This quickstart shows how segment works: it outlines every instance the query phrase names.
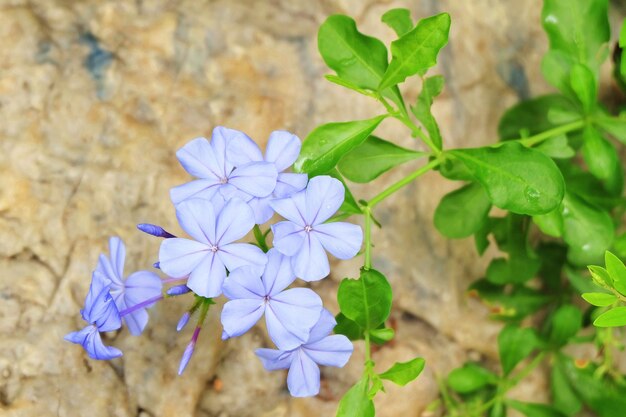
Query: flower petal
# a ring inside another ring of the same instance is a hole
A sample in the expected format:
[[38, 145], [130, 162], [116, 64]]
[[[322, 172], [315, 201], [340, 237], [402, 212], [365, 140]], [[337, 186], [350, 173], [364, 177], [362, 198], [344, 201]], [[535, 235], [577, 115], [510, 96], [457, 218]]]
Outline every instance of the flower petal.
[[289, 391], [292, 396], [297, 397], [303, 397], [314, 396], [319, 393], [320, 385], [320, 371], [318, 366], [302, 349], [298, 349], [293, 355], [292, 363], [289, 369], [287, 381]]
[[264, 289], [263, 284], [257, 269], [249, 266], [244, 266], [233, 270], [225, 281], [223, 288], [223, 294], [229, 299], [263, 299], [267, 294]]
[[293, 288], [280, 293], [270, 298], [266, 312], [266, 319], [269, 336], [279, 349], [284, 350], [294, 349], [308, 340], [311, 329], [319, 319], [322, 309], [322, 302], [320, 297], [313, 291], [307, 288]]
[[273, 132], [270, 134], [266, 148], [266, 155], [265, 160], [269, 162], [273, 162], [279, 172], [283, 171], [290, 167], [295, 162], [299, 155], [301, 147], [301, 140], [295, 135], [287, 131], [278, 130]]
[[217, 242], [216, 235], [217, 214], [211, 202], [203, 199], [194, 198], [183, 201], [176, 206], [176, 215], [179, 223], [184, 230], [197, 241], [205, 244], [212, 245]]
[[286, 173], [279, 173], [277, 179], [277, 183], [274, 192], [275, 198], [285, 198], [305, 189], [308, 181], [308, 174]]
[[292, 360], [293, 352], [287, 350], [287, 352], [279, 350], [263, 348], [255, 349], [255, 354], [258, 356], [266, 370], [271, 371], [283, 369], [287, 369], [290, 367]]
[[295, 255], [291, 258], [292, 266], [296, 276], [306, 281], [315, 281], [326, 277], [330, 272], [330, 268], [327, 254], [326, 254], [322, 245], [318, 239], [315, 233], [305, 233], [304, 242]]
[[240, 336], [249, 330], [252, 326], [258, 322], [265, 310], [265, 304], [263, 299], [238, 299], [229, 301], [224, 305], [221, 316], [221, 321], [225, 332], [227, 336], [226, 338]]
[[344, 260], [353, 258], [359, 251], [361, 247], [363, 239], [363, 233], [360, 226], [345, 222], [334, 222], [330, 223], [316, 225], [313, 232], [319, 240], [325, 249], [336, 257]]
[[219, 173], [224, 175], [221, 177], [225, 179], [235, 166], [226, 158], [226, 150], [229, 142], [233, 139], [243, 134], [242, 132], [221, 126], [219, 126], [213, 129], [211, 140], [211, 144], [215, 157], [223, 168], [223, 170]]
[[192, 291], [198, 295], [211, 298], [219, 296], [222, 292], [222, 288], [226, 275], [225, 267], [220, 258], [214, 252], [210, 252], [193, 270], [189, 276], [187, 285]]
[[263, 155], [257, 144], [248, 136], [244, 132], [234, 131], [238, 134], [233, 134], [226, 146], [226, 157], [230, 163], [231, 163], [236, 167], [244, 165], [251, 162], [263, 161]]
[[274, 191], [278, 174], [274, 164], [266, 162], [251, 162], [247, 164], [239, 166], [229, 175], [228, 182], [244, 192], [256, 197], [264, 197], [269, 195]]
[[[162, 281], [158, 275], [149, 271], [137, 271], [128, 277], [125, 282], [125, 299], [126, 309], [152, 298], [159, 296], [162, 291]], [[150, 307], [155, 304], [151, 304], [145, 307]]]
[[353, 345], [347, 337], [343, 335], [331, 335], [320, 340], [314, 343], [307, 344], [301, 348], [319, 365], [327, 366], [343, 367], [348, 361], [353, 351]]
[[248, 265], [253, 267], [259, 270], [259, 277], [262, 272], [264, 266], [267, 262], [267, 256], [261, 249], [254, 245], [246, 243], [232, 243], [221, 247], [220, 247], [217, 254], [223, 263], [230, 272], [240, 267]]
[[255, 223], [260, 225], [265, 223], [270, 220], [274, 213], [274, 212], [270, 205], [270, 202], [272, 199], [271, 195], [267, 197], [255, 197], [249, 200], [247, 203], [254, 212]]
[[182, 238], [170, 238], [162, 241], [159, 253], [159, 266], [162, 271], [169, 276], [175, 278], [180, 278], [188, 276], [191, 272], [203, 259], [209, 255], [210, 249], [208, 245], [188, 239]]
[[270, 204], [274, 211], [286, 219], [304, 228], [308, 224], [305, 219], [306, 217], [305, 192], [298, 192], [290, 197], [281, 199], [275, 199], [270, 202]]
[[273, 248], [267, 252], [268, 260], [265, 270], [263, 274], [262, 281], [264, 288], [264, 295], [268, 295], [272, 296], [281, 292], [297, 279], [296, 278], [291, 267], [291, 263], [289, 257], [282, 255], [277, 249]]
[[176, 155], [183, 168], [190, 174], [195, 177], [205, 179], [211, 179], [220, 178], [220, 173], [223, 172], [223, 167], [214, 152], [207, 139], [203, 137], [199, 137], [190, 141], [177, 151]]
[[304, 231], [302, 226], [296, 224], [289, 221], [282, 221], [271, 226], [274, 237], [273, 238], [273, 245], [278, 251], [287, 256], [293, 256], [302, 246], [306, 236], [306, 232]]
[[226, 204], [218, 214], [215, 223], [215, 242], [218, 247], [231, 243], [242, 238], [251, 231], [255, 224], [253, 211], [246, 203], [239, 199], [231, 199]]
[[311, 179], [308, 184], [306, 190], [306, 207], [307, 211], [305, 219], [307, 220], [309, 225], [316, 225], [324, 222], [332, 216], [339, 208], [344, 200], [345, 189], [342, 183], [338, 180], [329, 176], [318, 176]]
[[130, 332], [132, 336], [139, 336], [143, 331], [149, 320], [149, 316], [148, 312], [144, 309], [139, 309], [125, 315], [123, 319]]
[[337, 323], [335, 317], [327, 309], [323, 308], [320, 317], [318, 321], [312, 328], [308, 339], [306, 344], [310, 344], [318, 341], [326, 337], [331, 334], [333, 330]]
[[78, 344], [81, 344], [88, 354], [89, 357], [96, 360], [108, 360], [122, 356], [122, 352], [118, 349], [114, 347], [105, 346], [102, 341], [99, 333], [95, 327], [90, 325], [79, 331], [71, 333], [65, 336], [65, 340]]
[[219, 190], [221, 184], [218, 179], [199, 179], [174, 187], [170, 189], [170, 197], [173, 203], [176, 205], [190, 198], [195, 198], [207, 200], [211, 200]]
[[117, 275], [121, 280], [124, 276], [124, 272], [123, 274], [125, 260], [126, 250], [125, 246], [122, 240], [118, 237], [111, 237], [109, 240], [109, 250], [111, 263], [114, 268]]

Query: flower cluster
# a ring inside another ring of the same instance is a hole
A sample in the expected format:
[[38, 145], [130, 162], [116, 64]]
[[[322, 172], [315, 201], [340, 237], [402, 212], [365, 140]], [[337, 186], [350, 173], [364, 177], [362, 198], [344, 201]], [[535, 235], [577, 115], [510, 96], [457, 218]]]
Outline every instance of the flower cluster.
[[[343, 203], [345, 190], [341, 182], [329, 176], [318, 176], [309, 180], [306, 174], [286, 172], [299, 156], [301, 140], [290, 132], [276, 131], [270, 135], [265, 155], [245, 133], [217, 126], [210, 140], [198, 137], [182, 147], [176, 155], [184, 169], [197, 179], [173, 188], [170, 193], [179, 225], [189, 237], [178, 237], [155, 225], [141, 223], [137, 228], [151, 235], [163, 238], [155, 266], [169, 277], [163, 280], [153, 273], [140, 270], [123, 279], [124, 245], [118, 238], [111, 238], [109, 258], [101, 255], [82, 314], [89, 326], [65, 337], [68, 341], [81, 344], [93, 359], [109, 359], [123, 355], [117, 348], [103, 346], [99, 333], [119, 329], [123, 319], [132, 335], [140, 335], [148, 320], [146, 309], [159, 300], [192, 292], [196, 295], [191, 306], [180, 320], [176, 330], [181, 331], [196, 313], [198, 318], [192, 338], [183, 355], [179, 368], [181, 374], [190, 360], [209, 307], [222, 294], [228, 299], [221, 312], [222, 336], [224, 340], [244, 334], [264, 316], [269, 337], [278, 349], [258, 349], [256, 353], [267, 370], [289, 369], [287, 384], [293, 396], [310, 396], [319, 393], [319, 365], [341, 367], [348, 361], [353, 349], [351, 342], [343, 335], [332, 335], [336, 319], [323, 307], [321, 298], [311, 289], [302, 287], [288, 288], [299, 278], [305, 281], [321, 280], [330, 273], [328, 253], [340, 259], [350, 259], [359, 252], [363, 237], [361, 227], [349, 223], [329, 221]], [[285, 218], [263, 232], [260, 226], [269, 221], [276, 214]], [[254, 229], [257, 244], [240, 242]], [[269, 248], [266, 239], [272, 231], [274, 248]], [[162, 283], [176, 283], [163, 294]]]

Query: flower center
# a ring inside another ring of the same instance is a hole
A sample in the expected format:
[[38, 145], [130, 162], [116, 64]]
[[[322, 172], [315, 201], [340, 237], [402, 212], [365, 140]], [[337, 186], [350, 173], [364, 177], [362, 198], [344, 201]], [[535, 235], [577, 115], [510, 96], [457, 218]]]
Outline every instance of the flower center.
[[224, 184], [228, 183], [228, 178], [226, 177], [222, 178], [220, 178], [220, 184]]
[[309, 225], [307, 225], [304, 227], [304, 231], [308, 233], [312, 231], [313, 229], [313, 227]]
[[210, 248], [210, 250], [214, 253], [218, 251], [219, 250], [218, 246], [214, 245], [211, 245]]

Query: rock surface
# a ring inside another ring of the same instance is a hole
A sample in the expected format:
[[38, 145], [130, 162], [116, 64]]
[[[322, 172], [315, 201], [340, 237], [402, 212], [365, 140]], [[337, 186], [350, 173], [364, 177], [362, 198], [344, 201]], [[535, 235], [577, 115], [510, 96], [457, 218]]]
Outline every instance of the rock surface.
[[[192, 329], [175, 334], [176, 321], [187, 307], [185, 300], [166, 301], [151, 310], [151, 322], [143, 336], [135, 339], [124, 330], [107, 341], [124, 350], [124, 358], [109, 363], [88, 360], [82, 349], [62, 341], [63, 335], [82, 325], [78, 313], [86, 293], [91, 272], [110, 235], [120, 235], [128, 245], [126, 272], [150, 267], [157, 255], [159, 242], [136, 231], [135, 223], [152, 222], [178, 232], [167, 190], [188, 180], [173, 152], [194, 136], [208, 136], [216, 124], [243, 130], [263, 144], [271, 130], [288, 129], [303, 137], [319, 123], [370, 117], [381, 110], [376, 104], [323, 80], [327, 70], [317, 52], [316, 29], [330, 13], [346, 13], [356, 17], [360, 30], [390, 42], [395, 35], [379, 21], [382, 12], [394, 7], [410, 7], [415, 18], [447, 10], [453, 18], [450, 43], [441, 56], [437, 71], [446, 76], [447, 86], [434, 107], [448, 147], [468, 147], [493, 142], [500, 112], [517, 100], [549, 90], [539, 73], [539, 63], [547, 44], [539, 23], [540, 9], [529, 2], [479, 0], [470, 2], [449, 1], [329, 0], [321, 2], [276, 0], [267, 2], [244, 1], [2, 0], [0, 4], [0, 333], [0, 413], [4, 416], [270, 416], [332, 416], [336, 401], [358, 377], [363, 356], [361, 344], [345, 370], [324, 369], [322, 394], [314, 399], [290, 399], [286, 390], [284, 372], [265, 373], [252, 350], [269, 342], [260, 329], [227, 343], [221, 342], [218, 312], [214, 309], [185, 376], [177, 377], [178, 362]], [[375, 231], [374, 264], [390, 278], [395, 295], [396, 342], [375, 352], [374, 359], [381, 367], [422, 354], [429, 364], [423, 378], [401, 390], [392, 387], [376, 400], [380, 416], [420, 416], [438, 394], [434, 374], [443, 375], [469, 358], [491, 361], [496, 355], [495, 338], [500, 325], [489, 320], [484, 307], [464, 295], [468, 283], [482, 275], [488, 259], [478, 259], [471, 241], [446, 241], [431, 226], [436, 202], [454, 185], [430, 174], [380, 206], [377, 217], [386, 227]], [[323, 294], [327, 307], [336, 312], [335, 291], [340, 278], [358, 273], [359, 260], [337, 263], [331, 278], [313, 286]], [[409, 165], [381, 178], [374, 186], [354, 187], [355, 195], [366, 198], [412, 169]], [[384, 121], [381, 136], [414, 146], [399, 123]], [[546, 398], [545, 380], [519, 391], [520, 398]], [[412, 82], [405, 93], [414, 100], [420, 87]]]

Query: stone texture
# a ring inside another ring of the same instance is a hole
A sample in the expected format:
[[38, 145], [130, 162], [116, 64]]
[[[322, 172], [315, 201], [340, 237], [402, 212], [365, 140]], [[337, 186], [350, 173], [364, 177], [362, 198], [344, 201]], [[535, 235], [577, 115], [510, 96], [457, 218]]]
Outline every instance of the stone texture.
[[[539, 61], [547, 45], [539, 23], [540, 8], [528, 2], [478, 0], [471, 2], [446, 1], [330, 0], [319, 2], [277, 0], [269, 2], [240, 1], [92, 0], [0, 0], [0, 324], [0, 409], [2, 416], [309, 416], [332, 415], [337, 399], [357, 379], [363, 356], [361, 344], [345, 370], [323, 369], [322, 395], [313, 399], [289, 399], [282, 372], [265, 373], [251, 351], [269, 342], [259, 329], [235, 341], [221, 343], [217, 308], [212, 311], [190, 366], [183, 377], [176, 376], [179, 359], [192, 331], [173, 332], [185, 301], [163, 302], [151, 311], [151, 322], [143, 337], [135, 338], [122, 331], [107, 340], [124, 350], [124, 358], [108, 363], [88, 360], [80, 349], [61, 340], [63, 335], [81, 325], [78, 315], [99, 252], [106, 251], [106, 236], [119, 235], [128, 243], [127, 271], [148, 267], [155, 260], [159, 242], [135, 231], [135, 223], [150, 221], [178, 232], [167, 190], [189, 179], [176, 162], [174, 151], [194, 136], [208, 135], [217, 124], [244, 130], [263, 144], [271, 130], [288, 129], [303, 137], [319, 123], [370, 117], [380, 111], [377, 105], [325, 81], [322, 76], [328, 72], [316, 51], [316, 29], [327, 15], [340, 12], [355, 16], [361, 30], [391, 42], [394, 34], [379, 22], [380, 15], [391, 7], [409, 7], [416, 17], [449, 10], [453, 19], [450, 44], [443, 53], [437, 70], [446, 76], [448, 86], [434, 107], [448, 147], [474, 146], [493, 141], [500, 111], [520, 99], [549, 90], [539, 73]], [[392, 387], [376, 400], [380, 416], [419, 416], [438, 395], [434, 375], [443, 375], [469, 358], [493, 362], [498, 324], [488, 321], [486, 309], [464, 294], [468, 283], [482, 275], [488, 259], [478, 259], [471, 241], [446, 241], [432, 227], [433, 210], [439, 198], [455, 185], [429, 174], [380, 206], [377, 215], [385, 227], [375, 231], [374, 264], [388, 275], [396, 295], [393, 320], [398, 330], [397, 340], [373, 353], [381, 368], [420, 354], [429, 362], [423, 378], [401, 390]], [[323, 294], [327, 307], [337, 312], [334, 296], [339, 279], [358, 272], [359, 260], [337, 263], [331, 279], [312, 285]], [[366, 197], [410, 171], [409, 165], [383, 177], [373, 186], [354, 187], [355, 195]], [[384, 121], [380, 135], [414, 146], [399, 123]], [[545, 381], [540, 379], [519, 398], [546, 398]], [[420, 87], [412, 81], [405, 92], [412, 101]]]

